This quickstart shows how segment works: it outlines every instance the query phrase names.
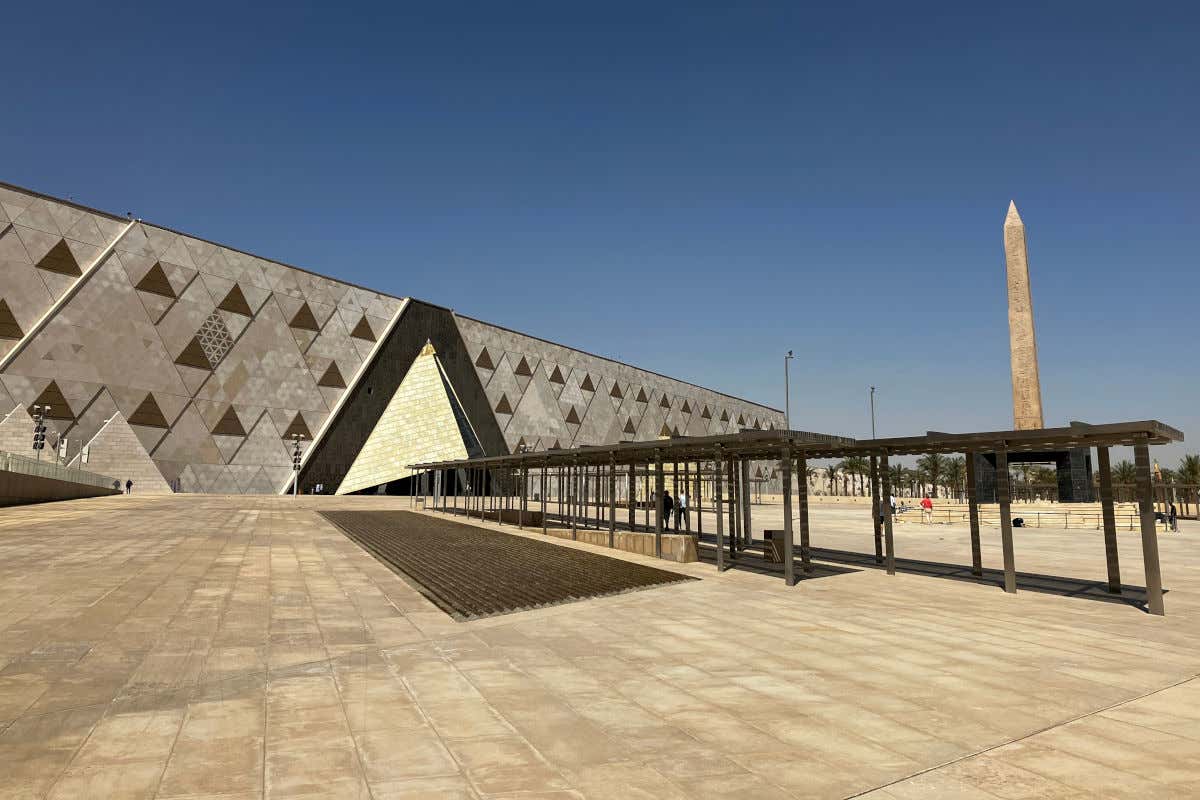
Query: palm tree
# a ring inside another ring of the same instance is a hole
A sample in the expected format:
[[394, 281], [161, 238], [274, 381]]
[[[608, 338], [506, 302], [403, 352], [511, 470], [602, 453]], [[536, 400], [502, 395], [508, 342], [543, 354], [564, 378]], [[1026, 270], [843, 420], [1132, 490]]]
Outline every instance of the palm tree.
[[1200, 455], [1194, 454], [1190, 455], [1185, 455], [1181, 460], [1175, 472], [1180, 483], [1193, 485], [1200, 484]]
[[901, 465], [895, 464], [888, 467], [890, 489], [893, 494], [899, 494], [902, 487], [906, 480], [906, 469]]
[[966, 464], [964, 456], [946, 458], [945, 469], [945, 484], [953, 499], [957, 500], [961, 498], [962, 487], [965, 479], [966, 469]]
[[864, 457], [858, 456], [853, 456], [845, 459], [841, 462], [840, 467], [844, 474], [848, 473], [856, 478], [855, 494], [866, 495], [865, 487], [866, 485], [865, 478], [869, 471], [869, 466], [867, 461]]
[[931, 453], [918, 458], [917, 467], [924, 482], [930, 484], [935, 495], [940, 484], [942, 475], [945, 470], [947, 461], [946, 457], [936, 453]]
[[836, 496], [837, 490], [838, 465], [830, 464], [825, 467], [826, 473], [826, 479], [828, 480], [830, 487], [830, 493]]

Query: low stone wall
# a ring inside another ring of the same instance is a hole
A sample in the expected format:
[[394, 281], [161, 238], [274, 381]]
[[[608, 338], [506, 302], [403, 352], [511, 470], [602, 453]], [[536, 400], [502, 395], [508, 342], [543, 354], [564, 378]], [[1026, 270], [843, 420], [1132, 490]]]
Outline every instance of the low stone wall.
[[114, 479], [84, 471], [69, 469], [51, 461], [40, 461], [6, 453], [0, 453], [0, 506], [7, 506], [121, 494], [120, 490], [113, 486]]
[[[526, 510], [522, 518], [518, 509], [505, 509], [501, 510], [484, 510], [483, 519], [489, 521], [494, 521], [517, 526], [523, 518], [524, 527], [542, 527], [542, 513], [538, 511]], [[478, 512], [472, 512], [468, 517], [478, 519]]]
[[[663, 533], [662, 538], [662, 559], [681, 563], [696, 562], [698, 558], [695, 540], [692, 536]], [[614, 533], [614, 549], [655, 557], [655, 533], [620, 531]], [[609, 541], [609, 533], [606, 528], [598, 530], [581, 528], [576, 531], [575, 540], [607, 548]], [[568, 528], [549, 528], [546, 533], [557, 538], [572, 539], [572, 531]]]

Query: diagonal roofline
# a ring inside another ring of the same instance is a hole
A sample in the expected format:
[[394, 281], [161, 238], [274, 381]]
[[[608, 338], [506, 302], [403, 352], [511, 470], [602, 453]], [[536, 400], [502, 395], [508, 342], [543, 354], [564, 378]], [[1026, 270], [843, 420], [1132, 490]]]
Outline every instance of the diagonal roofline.
[[[409, 299], [449, 311], [456, 316], [545, 343], [672, 381], [739, 402], [749, 404], [780, 414], [784, 413], [781, 409], [753, 400], [723, 392], [689, 381], [674, 377], [611, 357], [595, 353], [484, 320], [455, 312], [453, 308], [414, 297], [393, 295], [376, 289], [258, 254], [138, 217], [135, 221], [169, 232], [279, 265], [291, 269], [401, 301]], [[129, 222], [129, 219], [100, 209], [5, 181], [0, 180], [0, 187], [12, 190], [102, 216], [115, 221]]]

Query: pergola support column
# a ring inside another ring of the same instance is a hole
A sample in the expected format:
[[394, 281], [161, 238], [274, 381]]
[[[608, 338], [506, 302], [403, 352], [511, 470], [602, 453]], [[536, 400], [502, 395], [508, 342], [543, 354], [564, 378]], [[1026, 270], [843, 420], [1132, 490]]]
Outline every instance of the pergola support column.
[[664, 480], [662, 450], [655, 450], [655, 480], [656, 494], [655, 525], [655, 554], [657, 558], [662, 558], [663, 511], [665, 506], [664, 501], [664, 491], [665, 487]]
[[966, 487], [972, 559], [972, 574], [977, 577], [982, 577], [982, 564], [979, 511], [977, 498], [975, 452], [970, 451], [965, 454], [966, 472]]
[[800, 551], [802, 572], [807, 573], [811, 571], [811, 557], [809, 519], [807, 458], [801, 454], [797, 459], [797, 469], [796, 490], [798, 502], [798, 518], [800, 533]]
[[872, 501], [872, 517], [875, 553], [875, 564], [883, 564], [881, 511], [880, 500], [878, 466], [878, 457], [871, 454], [869, 462], [869, 473]]
[[1010, 478], [1008, 468], [1006, 444], [1002, 443], [996, 449], [996, 493], [1000, 509], [1001, 537], [1004, 571], [1004, 590], [1009, 593], [1016, 593], [1017, 589], [1011, 515]]
[[895, 560], [893, 526], [890, 500], [891, 494], [890, 475], [888, 455], [886, 449], [880, 456], [879, 466], [881, 474], [884, 498], [882, 503], [884, 516], [884, 551], [886, 570], [888, 575], [895, 575]]
[[1140, 509], [1141, 533], [1144, 567], [1145, 572], [1147, 605], [1151, 614], [1165, 616], [1162, 587], [1158, 544], [1154, 513], [1154, 505], [1148, 439], [1142, 435], [1134, 446], [1135, 462]]
[[716, 565], [719, 572], [724, 571], [724, 529], [722, 489], [722, 448], [718, 444], [714, 451], [714, 466], [713, 493], [716, 518]]
[[792, 466], [792, 452], [790, 444], [782, 448], [780, 464], [783, 500], [783, 516], [784, 526], [782, 548], [785, 584], [790, 587], [795, 585], [796, 581], [793, 557], [793, 531], [791, 490]]
[[742, 458], [740, 466], [741, 494], [743, 542], [747, 547], [753, 544], [750, 477], [750, 463], [748, 459]]
[[573, 463], [567, 467], [567, 484], [568, 500], [567, 505], [570, 519], [572, 539], [577, 541], [577, 518], [575, 506], [578, 489], [577, 485], [578, 481], [578, 467], [577, 463]]
[[1097, 463], [1099, 474], [1099, 482], [1107, 572], [1107, 589], [1110, 593], [1121, 594], [1121, 584], [1113, 492], [1110, 455], [1110, 447], [1097, 447]]
[[615, 455], [610, 455], [610, 459], [608, 473], [608, 510], [609, 548], [615, 548], [616, 512], [616, 466]]
[[636, 466], [631, 462], [628, 466], [628, 473], [627, 478], [628, 484], [627, 499], [629, 526], [631, 532], [636, 532]]

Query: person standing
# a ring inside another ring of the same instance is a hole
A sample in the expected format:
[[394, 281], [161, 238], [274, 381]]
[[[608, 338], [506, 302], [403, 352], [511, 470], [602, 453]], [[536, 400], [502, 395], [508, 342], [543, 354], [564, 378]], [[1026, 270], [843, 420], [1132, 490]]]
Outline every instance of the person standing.
[[133, 483], [131, 479], [127, 479], [125, 486], [126, 490], [126, 494], [132, 494], [132, 489]]
[[662, 528], [665, 531], [669, 531], [672, 517], [673, 506], [673, 502], [668, 490], [664, 490], [661, 502], [660, 514], [663, 521]]
[[932, 501], [927, 492], [921, 502], [923, 523], [928, 524], [932, 523], [933, 514], [932, 516], [933, 505]]
[[675, 505], [676, 509], [675, 526], [675, 532], [679, 533], [681, 522], [682, 521], [686, 530], [687, 522], [687, 511], [688, 513], [687, 502], [688, 498], [685, 490], [679, 490], [676, 499]]
[[1168, 520], [1168, 529], [1173, 532], [1178, 532], [1177, 513], [1177, 509], [1174, 503], [1171, 503], [1169, 507]]

